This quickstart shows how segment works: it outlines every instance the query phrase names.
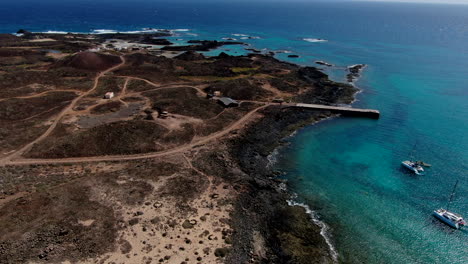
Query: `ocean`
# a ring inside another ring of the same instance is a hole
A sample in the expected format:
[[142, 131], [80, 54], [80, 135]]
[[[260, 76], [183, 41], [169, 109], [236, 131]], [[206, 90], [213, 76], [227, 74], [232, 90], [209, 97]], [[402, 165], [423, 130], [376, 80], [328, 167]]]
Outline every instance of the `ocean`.
[[[172, 40], [181, 43], [190, 39], [218, 39], [232, 37], [246, 42], [258, 49], [291, 52], [276, 54], [277, 58], [304, 65], [315, 65], [314, 61], [323, 60], [336, 66], [324, 70], [336, 81], [345, 81], [346, 66], [361, 63], [368, 65], [355, 85], [362, 90], [353, 106], [381, 110], [380, 120], [345, 117], [331, 119], [302, 129], [288, 139], [289, 144], [276, 151], [273, 165], [289, 183], [289, 188], [297, 194], [294, 202], [306, 204], [327, 228], [325, 234], [336, 250], [340, 261], [348, 263], [468, 263], [468, 230], [452, 230], [431, 217], [432, 210], [445, 206], [453, 186], [458, 179], [459, 183], [451, 209], [468, 217], [468, 5], [410, 4], [355, 2], [351, 3], [327, 2], [316, 3], [298, 2], [279, 3], [260, 1], [218, 3], [169, 2], [142, 0], [126, 3], [122, 1], [82, 1], [75, 3], [64, 1], [17, 1], [5, 0], [0, 7], [0, 32], [14, 33], [21, 28], [31, 31], [98, 32], [105, 30], [138, 31], [147, 28], [178, 29]], [[431, 164], [424, 176], [416, 176], [402, 169], [400, 162], [409, 158], [419, 159]], [[227, 46], [207, 54], [215, 55], [222, 51], [234, 54], [246, 54], [241, 47]], [[300, 58], [287, 58], [288, 54], [298, 54]]]

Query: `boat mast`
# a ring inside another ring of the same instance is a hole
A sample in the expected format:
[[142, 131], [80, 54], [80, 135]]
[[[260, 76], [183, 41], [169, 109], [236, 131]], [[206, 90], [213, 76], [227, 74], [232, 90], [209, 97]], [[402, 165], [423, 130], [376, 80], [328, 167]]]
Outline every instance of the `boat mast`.
[[458, 179], [455, 184], [451, 194], [450, 197], [449, 201], [447, 205], [447, 209], [446, 209], [448, 212], [450, 204], [451, 203], [454, 196], [455, 192], [456, 189], [458, 184]]
[[411, 161], [415, 160], [414, 159], [414, 152], [416, 148], [417, 142], [415, 142], [409, 154]]

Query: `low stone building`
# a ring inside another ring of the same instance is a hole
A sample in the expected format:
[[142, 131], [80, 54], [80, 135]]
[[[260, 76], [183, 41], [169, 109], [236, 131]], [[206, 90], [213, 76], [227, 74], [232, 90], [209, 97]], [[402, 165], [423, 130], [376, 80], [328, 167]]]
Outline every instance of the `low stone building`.
[[236, 100], [226, 97], [222, 97], [218, 99], [218, 103], [225, 107], [237, 107], [239, 106], [239, 102], [236, 101]]

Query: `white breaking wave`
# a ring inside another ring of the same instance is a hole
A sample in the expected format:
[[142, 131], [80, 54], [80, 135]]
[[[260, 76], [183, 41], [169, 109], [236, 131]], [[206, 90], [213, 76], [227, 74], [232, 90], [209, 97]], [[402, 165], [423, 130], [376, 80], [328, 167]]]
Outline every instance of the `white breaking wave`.
[[283, 53], [288, 54], [293, 52], [289, 50], [278, 50], [274, 52], [279, 53]]
[[[40, 32], [33, 32], [36, 33], [40, 33], [59, 34], [66, 34], [70, 33], [81, 34], [113, 34], [117, 33], [130, 34], [153, 33], [164, 32], [187, 32], [191, 30], [189, 29], [164, 29], [146, 28], [141, 29], [143, 30], [123, 31], [116, 30], [110, 29], [96, 29], [92, 30], [89, 32], [73, 32], [59, 31], [51, 30]], [[198, 36], [197, 34], [191, 33], [187, 33], [187, 35]]]
[[232, 34], [233, 36], [240, 37], [240, 39], [244, 40], [251, 39], [260, 39], [260, 37], [256, 36], [252, 36], [245, 34]]
[[308, 42], [315, 43], [323, 42], [327, 42], [328, 40], [323, 39], [311, 38], [303, 38], [303, 40]]
[[97, 29], [90, 32], [93, 34], [106, 34], [117, 33], [119, 32], [115, 30], [105, 29]]
[[110, 34], [119, 33], [130, 34], [149, 33], [155, 33], [165, 31], [164, 29], [160, 29], [146, 28], [142, 29], [144, 30], [126, 31], [120, 31], [109, 29], [96, 29], [92, 31], [91, 30], [91, 34]]
[[358, 66], [362, 66], [362, 69], [361, 70], [365, 68], [366, 66], [367, 65], [359, 64], [354, 64], [356, 65], [347, 66], [348, 69], [353, 68]]
[[62, 31], [58, 31], [48, 30], [50, 31], [40, 32], [35, 32], [37, 33], [41, 33], [56, 34], [68, 34], [69, 32]]
[[279, 149], [281, 147], [277, 147], [272, 151], [270, 155], [267, 156], [267, 158], [268, 162], [267, 167], [270, 168], [277, 163], [278, 159], [279, 154], [280, 156]]
[[329, 232], [329, 227], [324, 222], [320, 221], [318, 216], [316, 212], [312, 210], [311, 210], [309, 206], [305, 204], [296, 202], [292, 200], [287, 200], [288, 205], [291, 206], [298, 206], [303, 207], [306, 211], [306, 213], [310, 215], [313, 222], [321, 228], [320, 234], [323, 236], [326, 242], [329, 247], [330, 252], [334, 261], [338, 261], [338, 253], [332, 243], [330, 238], [328, 234]]

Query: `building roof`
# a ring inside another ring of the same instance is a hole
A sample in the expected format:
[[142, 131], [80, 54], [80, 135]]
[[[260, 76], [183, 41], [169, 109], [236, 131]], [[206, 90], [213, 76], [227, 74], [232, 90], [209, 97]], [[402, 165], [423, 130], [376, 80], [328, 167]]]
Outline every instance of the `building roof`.
[[226, 97], [222, 97], [217, 100], [223, 104], [223, 105], [228, 106], [233, 104], [238, 105], [239, 103], [233, 99]]

